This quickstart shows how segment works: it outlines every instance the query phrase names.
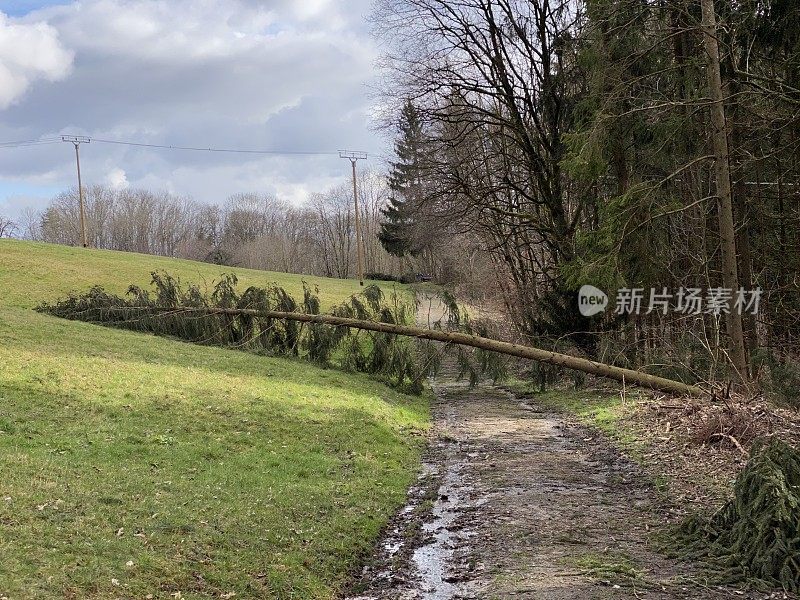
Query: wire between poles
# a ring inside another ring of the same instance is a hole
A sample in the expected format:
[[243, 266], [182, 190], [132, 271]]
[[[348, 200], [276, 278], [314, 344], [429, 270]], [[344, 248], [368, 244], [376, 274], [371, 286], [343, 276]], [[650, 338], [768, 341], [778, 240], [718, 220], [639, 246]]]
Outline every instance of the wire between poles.
[[165, 149], [225, 153], [259, 154], [272, 155], [337, 155], [339, 151], [307, 151], [273, 150], [240, 149], [224, 148], [204, 147], [186, 146], [166, 145], [103, 139], [97, 138], [91, 138], [93, 142], [140, 147]]
[[[338, 150], [334, 151], [322, 150], [318, 151], [294, 150], [273, 150], [224, 148], [159, 144], [89, 137], [81, 136], [87, 142], [91, 142], [147, 148], [219, 153], [254, 154], [262, 155], [333, 156], [339, 155], [342, 151]], [[53, 144], [68, 141], [61, 138], [42, 138], [34, 140], [24, 140], [5, 142], [0, 142], [0, 149]], [[359, 152], [360, 158], [367, 158], [368, 154], [364, 152]], [[378, 153], [371, 156], [383, 156]]]
[[61, 143], [60, 138], [44, 138], [46, 139], [30, 140], [24, 140], [0, 143], [0, 149], [7, 148], [14, 148], [39, 145], [48, 145], [57, 143]]

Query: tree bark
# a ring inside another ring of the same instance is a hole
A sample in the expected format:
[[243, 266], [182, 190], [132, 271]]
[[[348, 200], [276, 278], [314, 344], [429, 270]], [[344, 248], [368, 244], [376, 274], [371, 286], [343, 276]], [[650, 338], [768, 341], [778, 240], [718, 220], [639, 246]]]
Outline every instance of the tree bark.
[[[719, 49], [717, 38], [716, 18], [713, 0], [701, 0], [702, 22], [707, 59], [707, 74], [712, 103], [711, 108], [712, 133], [715, 158], [715, 174], [718, 202], [718, 213], [722, 260], [722, 281], [723, 287], [731, 290], [734, 295], [739, 288], [734, 221], [725, 112], [721, 79]], [[730, 340], [729, 345], [730, 359], [739, 379], [745, 381], [749, 379], [748, 361], [746, 354], [741, 314], [735, 309], [732, 298], [728, 304], [726, 319], [728, 333]]]
[[[738, 257], [738, 265], [739, 285], [749, 290], [754, 286], [753, 263], [751, 248], [751, 210], [746, 181], [747, 173], [744, 164], [742, 148], [746, 148], [743, 122], [745, 118], [741, 97], [742, 87], [736, 77], [732, 73], [746, 69], [746, 54], [740, 58], [742, 65], [737, 66], [734, 52], [728, 55], [726, 68], [723, 72], [723, 84], [730, 98], [730, 143], [732, 147], [730, 166], [732, 185], [734, 223], [737, 227], [735, 240]], [[742, 316], [746, 355], [751, 357], [758, 347], [755, 315], [748, 313]]]

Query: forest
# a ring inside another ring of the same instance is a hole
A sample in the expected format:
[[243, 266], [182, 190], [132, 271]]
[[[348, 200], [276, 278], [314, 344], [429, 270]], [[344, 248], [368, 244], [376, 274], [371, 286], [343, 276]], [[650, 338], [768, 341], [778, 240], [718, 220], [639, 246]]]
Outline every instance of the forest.
[[[450, 240], [474, 238], [489, 256], [505, 306], [521, 336], [532, 342], [570, 348], [611, 363], [655, 370], [680, 379], [760, 381], [790, 396], [796, 393], [800, 297], [798, 285], [800, 206], [798, 192], [800, 123], [800, 7], [788, 0], [724, 2], [677, 0], [587, 0], [583, 2], [388, 0], [379, 4], [374, 26], [391, 49], [385, 54], [387, 117], [400, 131], [389, 187], [394, 191], [383, 230], [384, 246], [399, 255], [451, 254]], [[576, 296], [582, 285], [642, 297], [642, 306], [623, 306], [595, 317], [576, 311]], [[691, 293], [707, 302], [695, 308], [684, 302]], [[445, 229], [453, 236], [434, 235]]]

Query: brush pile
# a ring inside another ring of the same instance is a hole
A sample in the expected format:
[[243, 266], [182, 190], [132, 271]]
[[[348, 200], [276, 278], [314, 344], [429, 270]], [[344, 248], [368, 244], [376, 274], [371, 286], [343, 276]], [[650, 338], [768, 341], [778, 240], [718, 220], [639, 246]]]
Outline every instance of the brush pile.
[[684, 523], [681, 530], [683, 542], [689, 546], [691, 557], [708, 559], [719, 570], [722, 580], [728, 582], [750, 582], [762, 587], [781, 587], [788, 592], [800, 592], [800, 451], [775, 437], [767, 442], [755, 442], [750, 459], [735, 481], [733, 497], [710, 518], [692, 517]]

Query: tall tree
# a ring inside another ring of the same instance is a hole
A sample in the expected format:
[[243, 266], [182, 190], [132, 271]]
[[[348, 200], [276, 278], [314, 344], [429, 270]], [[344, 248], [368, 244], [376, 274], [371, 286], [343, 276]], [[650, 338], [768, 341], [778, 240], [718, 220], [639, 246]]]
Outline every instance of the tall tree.
[[575, 235], [585, 214], [585, 195], [575, 193], [561, 166], [566, 153], [562, 136], [569, 130], [574, 104], [583, 87], [574, 53], [574, 39], [582, 12], [574, 3], [561, 0], [526, 1], [466, 0], [382, 0], [377, 3], [376, 19], [388, 51], [384, 59], [395, 87], [386, 91], [391, 98], [412, 97], [426, 124], [425, 180], [424, 199], [426, 220], [481, 237], [496, 266], [495, 270], [509, 310], [521, 330], [532, 336], [569, 333], [586, 330], [568, 307], [574, 299], [566, 287], [559, 267], [573, 256]]
[[[735, 292], [739, 287], [733, 207], [729, 161], [729, 154], [723, 92], [721, 79], [716, 17], [713, 0], [701, 0], [703, 32], [707, 57], [707, 78], [712, 102], [711, 109], [716, 188], [722, 260], [722, 281], [724, 287]], [[728, 333], [730, 339], [729, 348], [731, 360], [739, 376], [744, 379], [749, 378], [749, 371], [745, 348], [741, 313], [735, 307], [730, 299], [726, 317]]]
[[383, 216], [378, 237], [386, 252], [399, 257], [418, 254], [421, 250], [420, 238], [414, 212], [418, 208], [421, 191], [421, 154], [424, 141], [423, 129], [419, 112], [411, 100], [406, 100], [401, 111], [398, 126], [398, 136], [395, 142], [395, 151], [398, 160], [392, 163], [388, 178], [389, 188], [391, 192], [387, 206], [382, 211]]

